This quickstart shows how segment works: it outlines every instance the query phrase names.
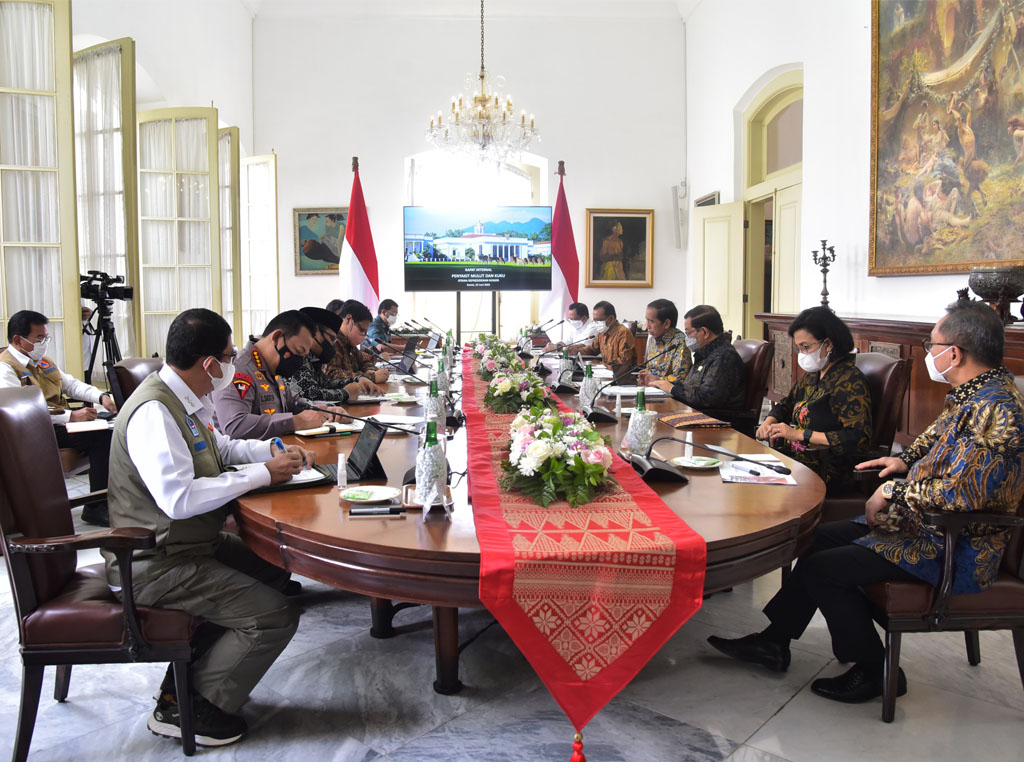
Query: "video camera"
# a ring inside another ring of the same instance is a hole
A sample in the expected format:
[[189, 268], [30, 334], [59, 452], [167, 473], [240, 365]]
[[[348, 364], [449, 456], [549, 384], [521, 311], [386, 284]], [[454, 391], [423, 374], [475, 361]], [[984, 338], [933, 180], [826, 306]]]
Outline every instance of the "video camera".
[[96, 270], [89, 270], [87, 275], [80, 275], [80, 295], [82, 299], [94, 301], [98, 303], [111, 300], [129, 300], [133, 299], [134, 290], [133, 286], [123, 285], [125, 278], [121, 276], [112, 276], [104, 272]]

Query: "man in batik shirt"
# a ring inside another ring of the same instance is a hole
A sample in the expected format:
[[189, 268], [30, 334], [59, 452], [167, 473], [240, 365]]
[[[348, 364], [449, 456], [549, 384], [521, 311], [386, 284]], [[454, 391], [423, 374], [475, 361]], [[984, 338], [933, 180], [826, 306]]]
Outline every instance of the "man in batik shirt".
[[351, 378], [331, 378], [323, 370], [325, 364], [331, 361], [335, 354], [334, 344], [342, 322], [341, 318], [333, 312], [319, 307], [304, 307], [300, 311], [316, 323], [317, 330], [309, 354], [303, 358], [301, 367], [287, 379], [287, 384], [307, 400], [340, 403], [346, 403], [357, 398], [361, 394], [380, 394], [381, 390], [376, 384], [363, 377]]
[[[686, 335], [677, 327], [678, 319], [678, 310], [672, 301], [665, 299], [657, 299], [646, 306], [646, 317], [648, 339], [645, 358], [651, 361], [646, 365], [647, 379], [667, 382], [671, 385], [682, 381], [690, 370], [692, 362], [691, 353], [686, 344]], [[673, 348], [668, 354], [661, 354]]]
[[603, 363], [613, 372], [614, 377], [623, 376], [635, 363], [635, 342], [633, 334], [623, 325], [618, 322], [615, 307], [608, 301], [599, 301], [594, 306], [593, 313], [594, 329], [597, 333], [596, 338], [587, 345], [577, 344], [568, 346], [570, 356], [580, 353], [589, 356], [600, 354]]
[[[783, 672], [790, 663], [789, 641], [799, 637], [819, 608], [828, 624], [836, 659], [855, 665], [839, 677], [814, 680], [812, 692], [842, 702], [863, 702], [882, 694], [884, 649], [873, 624], [870, 602], [859, 586], [890, 580], [920, 580], [937, 586], [945, 542], [937, 529], [924, 523], [922, 513], [929, 511], [972, 512], [1014, 514], [1024, 492], [1024, 399], [1015, 386], [1013, 375], [1002, 365], [1004, 334], [1001, 319], [983, 302], [960, 301], [950, 306], [925, 343], [926, 363], [931, 379], [953, 385], [937, 420], [901, 455], [863, 462], [858, 468], [881, 467], [881, 477], [907, 472], [906, 480], [889, 480], [867, 501], [863, 518], [821, 525], [810, 548], [802, 555], [788, 580], [764, 610], [772, 623], [762, 632], [733, 640], [711, 636], [708, 642], [727, 655]], [[974, 524], [959, 538], [954, 556], [953, 594], [981, 592], [994, 581], [1010, 534], [1006, 527]], [[898, 694], [906, 693], [907, 681], [901, 669], [898, 676]]]

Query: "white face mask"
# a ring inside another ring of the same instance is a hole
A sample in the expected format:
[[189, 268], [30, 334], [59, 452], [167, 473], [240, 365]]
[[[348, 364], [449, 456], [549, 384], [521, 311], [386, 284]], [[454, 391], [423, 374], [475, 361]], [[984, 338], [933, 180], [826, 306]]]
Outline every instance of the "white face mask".
[[26, 353], [27, 357], [36, 363], [40, 362], [47, 352], [49, 341], [49, 337], [33, 344], [33, 349]]
[[576, 330], [580, 330], [583, 326], [583, 320], [579, 319], [569, 319], [568, 322], [572, 328]]
[[805, 372], [816, 372], [821, 370], [828, 364], [828, 354], [823, 355], [824, 349], [823, 343], [815, 353], [809, 353], [802, 352], [798, 354], [798, 364]]
[[700, 347], [700, 343], [698, 339], [694, 336], [684, 335], [684, 342], [687, 348], [692, 352], [696, 351]]
[[[926, 367], [928, 371], [930, 379], [939, 383], [950, 383], [946, 376], [953, 366], [952, 362], [945, 370], [940, 372], [937, 368], [935, 361], [935, 357], [930, 352], [925, 359]], [[953, 347], [947, 347], [939, 356], [949, 351]]]
[[386, 322], [389, 327], [396, 325], [398, 322], [398, 315], [391, 315], [386, 317]]
[[213, 385], [215, 391], [222, 390], [230, 385], [235, 373], [235, 367], [233, 363], [226, 363], [218, 361], [221, 368], [222, 374], [220, 377], [215, 377], [207, 371]]
[[595, 333], [602, 333], [606, 331], [608, 326], [606, 321], [602, 320], [603, 321], [594, 321], [594, 329]]

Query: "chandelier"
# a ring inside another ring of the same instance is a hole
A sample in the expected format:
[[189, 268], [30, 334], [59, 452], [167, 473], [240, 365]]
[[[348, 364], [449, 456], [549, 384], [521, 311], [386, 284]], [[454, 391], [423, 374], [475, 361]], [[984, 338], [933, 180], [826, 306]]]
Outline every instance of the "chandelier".
[[532, 114], [528, 119], [524, 110], [517, 117], [511, 95], [496, 92], [504, 86], [504, 77], [498, 76], [492, 81], [484, 66], [484, 0], [480, 1], [480, 71], [476, 77], [469, 73], [466, 78], [466, 90], [477, 88], [470, 102], [464, 102], [462, 94], [452, 98], [450, 106], [445, 115], [440, 111], [431, 118], [426, 134], [427, 140], [437, 148], [475, 156], [481, 161], [492, 160], [501, 165], [510, 154], [517, 154], [529, 148], [534, 138], [539, 138]]

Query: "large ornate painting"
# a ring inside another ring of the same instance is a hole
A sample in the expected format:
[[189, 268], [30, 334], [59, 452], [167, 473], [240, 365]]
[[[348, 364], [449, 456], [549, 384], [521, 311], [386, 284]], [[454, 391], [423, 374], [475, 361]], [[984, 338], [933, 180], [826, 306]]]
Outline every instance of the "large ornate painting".
[[976, 264], [1024, 264], [1024, 8], [1008, 0], [876, 0], [873, 4], [871, 236], [868, 274], [883, 275], [965, 272]]

